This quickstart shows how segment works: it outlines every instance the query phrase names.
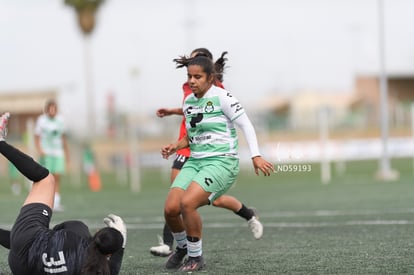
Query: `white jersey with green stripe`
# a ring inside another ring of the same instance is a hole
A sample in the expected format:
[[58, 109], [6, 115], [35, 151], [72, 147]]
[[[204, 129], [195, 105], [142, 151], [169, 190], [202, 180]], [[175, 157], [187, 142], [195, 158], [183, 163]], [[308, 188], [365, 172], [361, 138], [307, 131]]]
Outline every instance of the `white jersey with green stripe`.
[[202, 98], [198, 98], [191, 94], [184, 99], [183, 110], [185, 116], [186, 122], [187, 133], [189, 141], [191, 153], [191, 157], [198, 158], [227, 155], [231, 156], [238, 157], [238, 136], [233, 121], [244, 114], [244, 109], [237, 99], [228, 91], [213, 85], [205, 94]]
[[65, 134], [66, 130], [63, 117], [59, 115], [57, 115], [53, 118], [48, 117], [46, 114], [41, 114], [38, 118], [36, 122], [35, 129], [35, 134], [40, 136], [40, 140], [42, 149], [46, 155], [55, 156], [64, 156], [64, 152], [62, 136]]

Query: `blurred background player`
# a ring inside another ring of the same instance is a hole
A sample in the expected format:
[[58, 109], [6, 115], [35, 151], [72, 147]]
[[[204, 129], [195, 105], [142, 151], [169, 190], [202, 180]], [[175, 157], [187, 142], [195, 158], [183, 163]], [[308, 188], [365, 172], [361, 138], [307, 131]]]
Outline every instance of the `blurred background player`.
[[40, 158], [39, 162], [51, 172], [55, 178], [56, 185], [55, 196], [55, 202], [54, 211], [63, 211], [64, 209], [61, 203], [60, 187], [61, 177], [65, 173], [68, 162], [69, 156], [68, 146], [66, 136], [66, 129], [63, 117], [58, 114], [58, 107], [56, 102], [53, 98], [46, 102], [44, 109], [44, 113], [38, 117], [35, 127], [35, 144]]
[[[252, 232], [255, 239], [260, 239], [263, 234], [263, 226], [258, 219], [256, 211], [254, 208], [248, 208], [235, 197], [227, 195], [222, 195], [221, 197], [214, 201], [213, 206], [224, 208], [232, 211], [247, 221], [249, 227]], [[159, 244], [150, 248], [151, 255], [159, 256], [169, 256], [172, 252], [174, 239], [170, 230], [166, 224], [164, 224], [163, 231], [163, 237], [158, 236]], [[190, 149], [187, 147], [177, 151], [173, 163], [171, 172], [170, 181], [172, 183], [180, 171], [184, 164], [188, 159], [190, 155]], [[222, 84], [225, 65], [227, 58], [224, 57], [228, 52], [223, 52], [220, 58], [215, 61], [216, 79], [214, 85], [224, 88]], [[183, 115], [182, 107], [177, 108], [161, 108], [156, 111], [156, 115], [161, 118], [172, 115]], [[192, 51], [190, 57], [201, 56], [205, 56], [213, 61], [213, 55], [207, 48], [197, 48]], [[187, 134], [185, 123], [185, 119], [183, 116], [180, 126], [179, 134], [178, 141]], [[192, 91], [187, 82], [185, 82], [182, 87], [183, 91], [183, 101]], [[182, 57], [174, 60], [177, 64], [177, 68], [186, 67], [180, 61], [185, 59]]]

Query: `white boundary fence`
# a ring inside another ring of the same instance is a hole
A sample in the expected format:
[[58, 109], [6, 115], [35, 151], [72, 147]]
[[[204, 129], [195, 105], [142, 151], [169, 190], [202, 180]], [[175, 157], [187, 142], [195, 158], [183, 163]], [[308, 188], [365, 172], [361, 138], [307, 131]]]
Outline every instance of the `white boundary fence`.
[[[341, 161], [362, 160], [377, 159], [381, 158], [382, 146], [380, 138], [370, 138], [368, 139], [331, 140], [323, 144], [319, 141], [284, 142], [276, 142], [267, 144], [262, 146], [262, 150], [267, 157], [275, 163], [297, 163], [320, 162], [323, 157], [331, 161]], [[405, 157], [414, 157], [414, 140], [410, 137], [395, 137], [388, 140], [389, 152], [390, 157], [394, 158]]]
[[[323, 154], [327, 154], [324, 157], [331, 161], [345, 161], [360, 160], [379, 159], [381, 155], [382, 146], [380, 138], [369, 138], [365, 139], [328, 140], [323, 145], [319, 140], [309, 141], [296, 141], [292, 142], [280, 141], [270, 142], [260, 145], [261, 152], [265, 158], [275, 164], [280, 163], [302, 163], [306, 164], [311, 163], [321, 162]], [[410, 137], [396, 137], [388, 139], [389, 153], [391, 158], [414, 157], [414, 140]], [[139, 156], [143, 167], [161, 167], [166, 166], [170, 168], [172, 164], [173, 156], [168, 160], [163, 159], [158, 151], [153, 153], [144, 153]], [[239, 152], [241, 164], [251, 164], [250, 154], [248, 148], [243, 146]]]

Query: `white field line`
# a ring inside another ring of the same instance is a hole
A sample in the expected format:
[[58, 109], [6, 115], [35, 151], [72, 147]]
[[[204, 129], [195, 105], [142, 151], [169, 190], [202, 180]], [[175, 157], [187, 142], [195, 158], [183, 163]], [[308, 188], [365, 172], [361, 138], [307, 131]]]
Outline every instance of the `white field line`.
[[[396, 219], [390, 220], [367, 218], [369, 219], [353, 219], [357, 216], [375, 216], [389, 214], [410, 214], [414, 213], [414, 208], [408, 209], [373, 210], [334, 211], [328, 210], [323, 210], [303, 212], [274, 212], [258, 213], [265, 228], [300, 228], [323, 227], [352, 226], [365, 226], [370, 225], [374, 226], [383, 225], [409, 225], [414, 224], [414, 220], [400, 220]], [[234, 228], [247, 227], [247, 224], [236, 217], [235, 216], [234, 222], [228, 222], [228, 215], [224, 216], [220, 215], [214, 215], [214, 219], [211, 215], [206, 215], [203, 218], [203, 228]], [[160, 216], [146, 222], [142, 218], [136, 217], [126, 218], [128, 228], [135, 229], [161, 229], [163, 226], [164, 218]], [[352, 216], [354, 218], [347, 221], [338, 221], [328, 222], [324, 221], [316, 222], [272, 222], [278, 218], [289, 218], [293, 217], [301, 220], [301, 218], [318, 217], [344, 217], [346, 216]], [[222, 219], [226, 222], [217, 222], [217, 219]]]
[[[349, 211], [331, 210], [303, 211], [281, 211], [258, 213], [265, 228], [298, 228], [321, 227], [373, 225], [409, 225], [414, 224], [414, 220], [383, 220], [377, 219], [373, 220], [371, 216], [369, 219], [354, 219], [346, 221], [328, 222], [276, 222], [268, 221], [279, 218], [294, 217], [298, 218], [321, 217], [368, 216], [372, 215], [397, 214], [410, 214], [414, 213], [414, 208], [407, 209], [374, 210], [347, 210]], [[228, 228], [247, 227], [246, 223], [237, 221], [237, 217], [233, 222], [228, 222], [228, 216], [216, 215], [215, 214], [213, 219], [210, 215], [206, 215], [203, 219], [203, 228]], [[152, 223], [143, 223], [142, 219], [133, 218], [129, 219], [128, 227], [132, 229], [158, 229], [162, 228], [164, 219], [161, 217], [156, 217]], [[225, 218], [226, 222], [209, 222], [209, 220], [216, 220], [221, 217]], [[137, 223], [133, 223], [134, 219]]]
[[[373, 210], [363, 210], [335, 211], [328, 210], [306, 211], [270, 212], [258, 213], [265, 228], [304, 228], [327, 227], [345, 226], [388, 225], [410, 225], [414, 224], [414, 220], [404, 220], [392, 219], [388, 220], [382, 219], [373, 219], [370, 217], [367, 219], [355, 219], [355, 216], [365, 216], [391, 214], [410, 214], [414, 213], [414, 208], [408, 209]], [[240, 218], [235, 217], [233, 222], [228, 222], [228, 215], [214, 215], [214, 219], [211, 215], [204, 215], [203, 220], [203, 228], [234, 228], [247, 227], [247, 223], [242, 222]], [[159, 216], [149, 219], [137, 216], [133, 217], [124, 217], [128, 229], [162, 229], [164, 220], [163, 217]], [[300, 222], [301, 218], [318, 217], [343, 217], [346, 216], [353, 216], [353, 219], [346, 221], [336, 221]], [[103, 224], [99, 224], [94, 220], [80, 219], [84, 222], [92, 229], [97, 229], [103, 227]], [[273, 222], [278, 218], [287, 218], [298, 218], [299, 221], [285, 222]], [[13, 226], [10, 224], [0, 224], [0, 228], [9, 229]], [[225, 222], [217, 222], [217, 220], [225, 220]], [[60, 221], [52, 222], [51, 226]]]
[[[263, 222], [264, 228], [308, 228], [327, 227], [350, 226], [370, 225], [375, 226], [382, 225], [380, 226], [389, 225], [410, 225], [414, 224], [414, 220], [351, 220], [353, 221], [339, 222], [284, 222], [278, 223], [270, 222]], [[247, 227], [247, 224], [239, 223], [231, 223], [225, 222], [221, 223], [215, 222], [217, 223], [204, 223], [202, 228], [238, 228]], [[127, 229], [139, 229], [143, 230], [148, 229], [159, 229], [159, 230], [163, 228], [163, 223], [155, 223], [139, 224], [127, 223]], [[95, 224], [90, 226], [92, 228], [98, 228], [103, 226]]]
[[[378, 210], [349, 210], [345, 211], [339, 210], [327, 210], [305, 211], [285, 211], [263, 212], [258, 212], [260, 218], [263, 219], [284, 218], [299, 217], [332, 217], [355, 216], [382, 215], [387, 214], [414, 214], [414, 208], [409, 208], [407, 209], [400, 209]], [[222, 214], [226, 211], [218, 211], [218, 213], [213, 215], [202, 215], [203, 221], [205, 222], [211, 220], [217, 221], [222, 219], [227, 221], [229, 216], [228, 213]], [[150, 219], [145, 219], [137, 216], [138, 217], [129, 217], [127, 221], [134, 223], [142, 223], [146, 220], [146, 222], [163, 222], [164, 218], [161, 216], [154, 217]]]
[[408, 209], [395, 209], [383, 210], [385, 209], [377, 210], [349, 210], [345, 211], [339, 210], [327, 210], [305, 211], [279, 211], [263, 213], [259, 212], [259, 216], [263, 218], [267, 218], [300, 217], [319, 217], [354, 216], [378, 215], [391, 214], [414, 214], [414, 208], [410, 208]]

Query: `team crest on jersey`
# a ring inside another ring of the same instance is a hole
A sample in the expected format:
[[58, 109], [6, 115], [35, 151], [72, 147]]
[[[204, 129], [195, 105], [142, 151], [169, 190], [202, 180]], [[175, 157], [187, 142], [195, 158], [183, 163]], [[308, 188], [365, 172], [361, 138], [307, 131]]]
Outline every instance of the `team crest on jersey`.
[[214, 111], [214, 106], [212, 101], [208, 101], [205, 107], [205, 111], [206, 113], [210, 113]]

